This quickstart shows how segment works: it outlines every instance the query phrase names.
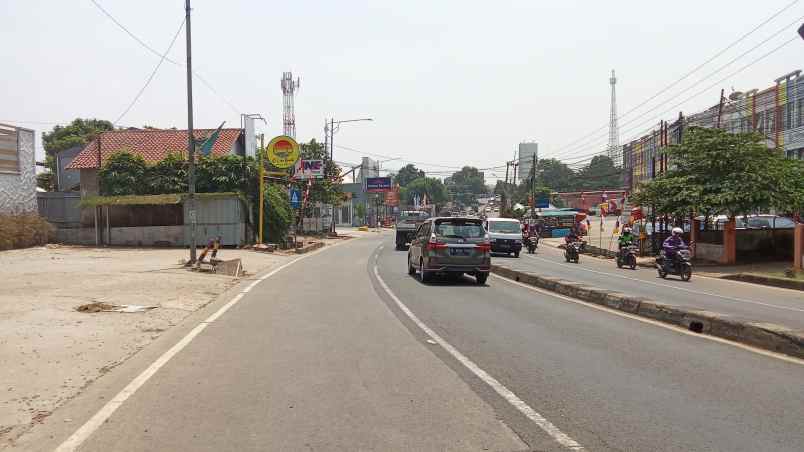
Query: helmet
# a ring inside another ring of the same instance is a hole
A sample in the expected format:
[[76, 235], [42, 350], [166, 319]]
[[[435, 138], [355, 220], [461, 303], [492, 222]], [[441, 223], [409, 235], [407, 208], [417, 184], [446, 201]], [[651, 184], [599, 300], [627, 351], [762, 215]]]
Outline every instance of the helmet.
[[632, 231], [632, 229], [630, 227], [626, 226], [624, 227], [623, 228], [623, 233], [631, 233]]
[[683, 230], [679, 227], [674, 227], [672, 230], [672, 234], [674, 235], [678, 235], [683, 234]]

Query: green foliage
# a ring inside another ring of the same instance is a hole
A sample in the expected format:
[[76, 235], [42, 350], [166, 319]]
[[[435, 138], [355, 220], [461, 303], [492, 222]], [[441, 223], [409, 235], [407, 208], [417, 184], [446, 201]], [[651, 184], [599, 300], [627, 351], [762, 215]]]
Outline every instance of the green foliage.
[[183, 193], [188, 191], [187, 161], [179, 153], [171, 153], [163, 160], [148, 168], [147, 182], [149, 193], [155, 194], [172, 193]]
[[405, 187], [400, 190], [400, 197], [403, 204], [412, 205], [414, 197], [418, 195], [421, 200], [427, 194], [427, 199], [430, 204], [442, 205], [447, 202], [448, 197], [445, 185], [438, 178], [421, 177], [412, 181]]
[[287, 190], [283, 187], [278, 185], [266, 185], [264, 193], [265, 225], [265, 241], [278, 243], [284, 240], [293, 221], [293, 211], [291, 207]]
[[360, 225], [364, 225], [365, 224], [366, 216], [366, 207], [363, 203], [359, 203], [355, 205], [355, 213], [359, 221]]
[[425, 177], [425, 173], [423, 170], [417, 169], [414, 164], [407, 164], [406, 166], [402, 167], [394, 177], [394, 183], [398, 184], [401, 187], [405, 187], [411, 182], [416, 179]]
[[477, 196], [488, 193], [483, 174], [476, 167], [465, 166], [460, 171], [456, 172], [451, 176], [445, 179], [444, 184], [452, 199], [460, 205], [477, 205]]
[[537, 162], [537, 182], [558, 192], [574, 191], [579, 188], [577, 175], [569, 166], [554, 158], [542, 159]]
[[580, 170], [577, 177], [578, 183], [576, 189], [595, 190], [618, 188], [623, 187], [623, 171], [615, 166], [614, 162], [610, 157], [603, 155], [597, 155], [592, 159], [588, 165]]
[[764, 137], [759, 134], [733, 134], [717, 129], [690, 128], [680, 145], [671, 146], [670, 157], [673, 167], [670, 171], [641, 186], [634, 200], [643, 205], [654, 205], [657, 213], [679, 215], [694, 212], [706, 215], [726, 214], [732, 216], [773, 208], [787, 212], [799, 210], [804, 202], [804, 173], [800, 162], [793, 162], [784, 158], [779, 151], [769, 150], [764, 143]]
[[115, 129], [110, 121], [95, 119], [85, 119], [77, 118], [67, 125], [63, 126], [58, 125], [50, 132], [43, 133], [43, 145], [48, 155], [52, 155], [59, 151], [70, 148], [77, 145], [84, 145], [90, 141], [101, 132]]
[[[310, 160], [324, 160], [325, 165], [324, 170], [324, 178], [316, 180], [311, 186], [308, 201], [306, 208], [306, 214], [311, 214], [315, 203], [320, 202], [326, 204], [339, 205], [343, 199], [343, 195], [340, 183], [338, 179], [341, 172], [340, 167], [330, 160], [328, 152], [322, 144], [313, 139], [308, 143], [304, 143], [300, 144], [300, 158]], [[306, 190], [306, 181], [301, 181], [296, 183], [298, 189]]]
[[109, 196], [139, 194], [147, 194], [149, 190], [146, 182], [147, 166], [142, 156], [133, 154], [127, 151], [121, 151], [110, 156], [98, 173], [101, 195]]
[[223, 156], [208, 156], [202, 157], [198, 160], [196, 168], [196, 192], [231, 192], [238, 191], [243, 192], [249, 178], [259, 176], [255, 173], [256, 168], [242, 157], [233, 155], [227, 155]]

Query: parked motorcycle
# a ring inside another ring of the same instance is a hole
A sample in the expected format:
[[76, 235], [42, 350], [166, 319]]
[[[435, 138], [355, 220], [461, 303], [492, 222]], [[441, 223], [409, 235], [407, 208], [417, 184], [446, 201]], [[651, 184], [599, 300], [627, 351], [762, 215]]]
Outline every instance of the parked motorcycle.
[[581, 243], [577, 242], [571, 242], [566, 245], [565, 252], [565, 256], [566, 262], [572, 262], [579, 263], [579, 259]]
[[638, 247], [634, 245], [630, 245], [622, 247], [617, 254], [616, 261], [618, 268], [622, 268], [623, 266], [627, 266], [634, 270], [636, 269], [637, 259]]
[[658, 273], [661, 278], [666, 278], [668, 274], [678, 275], [684, 281], [690, 281], [692, 274], [691, 254], [689, 249], [681, 249], [676, 251], [675, 257], [668, 257], [663, 249], [656, 259], [656, 265]]

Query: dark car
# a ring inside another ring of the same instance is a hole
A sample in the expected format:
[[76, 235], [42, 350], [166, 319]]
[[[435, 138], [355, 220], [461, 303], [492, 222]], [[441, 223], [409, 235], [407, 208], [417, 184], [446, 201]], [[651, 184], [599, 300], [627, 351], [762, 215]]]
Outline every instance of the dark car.
[[415, 275], [418, 269], [422, 282], [427, 282], [436, 274], [445, 274], [453, 276], [467, 274], [474, 275], [478, 284], [485, 284], [490, 270], [490, 255], [491, 247], [489, 238], [479, 218], [463, 217], [439, 217], [426, 220], [417, 230], [408, 252], [408, 274]]

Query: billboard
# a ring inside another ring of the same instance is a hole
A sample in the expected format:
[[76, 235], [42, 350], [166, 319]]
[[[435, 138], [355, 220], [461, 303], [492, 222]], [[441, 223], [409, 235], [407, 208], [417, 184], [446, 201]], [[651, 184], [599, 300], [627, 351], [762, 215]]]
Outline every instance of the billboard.
[[388, 206], [398, 206], [399, 204], [399, 191], [397, 190], [390, 190], [385, 192], [385, 204]]
[[245, 150], [245, 155], [248, 157], [256, 157], [256, 153], [257, 147], [255, 129], [255, 118], [246, 115], [244, 118], [244, 128]]
[[298, 143], [293, 138], [286, 136], [278, 136], [271, 140], [267, 148], [267, 155], [268, 159], [273, 166], [280, 169], [284, 169], [293, 166], [295, 162], [299, 159], [300, 151]]
[[385, 192], [391, 190], [392, 186], [391, 177], [367, 177], [365, 187], [367, 192], [372, 193]]
[[302, 180], [324, 178], [324, 160], [305, 160], [299, 159], [294, 168], [294, 178]]

